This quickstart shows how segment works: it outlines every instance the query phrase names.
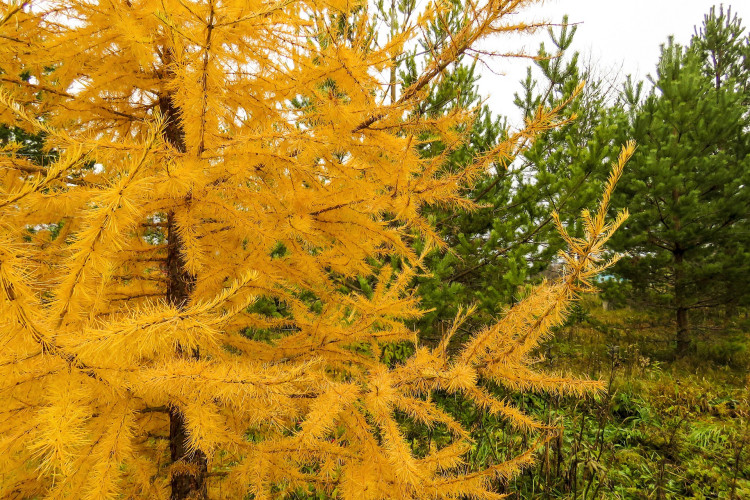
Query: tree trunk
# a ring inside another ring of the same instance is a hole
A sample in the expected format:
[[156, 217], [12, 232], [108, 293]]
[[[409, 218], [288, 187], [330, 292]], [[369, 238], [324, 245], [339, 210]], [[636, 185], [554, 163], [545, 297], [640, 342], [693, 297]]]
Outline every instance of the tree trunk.
[[187, 445], [187, 434], [182, 414], [176, 408], [170, 408], [169, 416], [170, 420], [170, 452], [173, 468], [170, 481], [171, 491], [170, 500], [177, 500], [191, 499], [202, 500], [208, 499], [206, 482], [207, 474], [207, 457], [201, 450], [196, 450], [191, 453]]
[[[170, 426], [169, 434], [171, 459], [173, 468], [171, 475], [171, 500], [182, 500], [191, 499], [202, 500], [207, 499], [207, 456], [200, 450], [190, 450], [188, 446], [188, 436], [183, 415], [178, 408], [171, 406], [169, 410]], [[178, 308], [185, 308], [195, 284], [195, 277], [187, 271], [182, 251], [183, 245], [174, 220], [174, 212], [170, 212], [167, 217], [167, 248], [166, 271], [168, 279], [166, 297], [168, 303]], [[182, 154], [186, 151], [184, 133], [177, 119], [178, 114], [169, 95], [159, 98], [159, 107], [165, 121], [163, 135], [166, 141]], [[177, 346], [178, 354], [189, 356], [198, 357], [199, 352], [185, 353]]]
[[684, 356], [688, 351], [690, 343], [689, 332], [688, 311], [685, 301], [684, 279], [683, 266], [683, 252], [678, 248], [674, 253], [675, 268], [674, 269], [674, 300], [676, 308], [676, 355], [679, 357]]

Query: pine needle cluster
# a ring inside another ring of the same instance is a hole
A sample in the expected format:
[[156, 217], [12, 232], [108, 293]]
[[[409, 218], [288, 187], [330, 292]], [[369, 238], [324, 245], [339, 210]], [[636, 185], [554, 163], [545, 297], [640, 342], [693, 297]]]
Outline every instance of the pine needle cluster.
[[[428, 204], [470, 207], [461, 189], [499, 158], [505, 162], [541, 131], [555, 127], [557, 110], [540, 110], [524, 129], [459, 173], [441, 170], [446, 154], [425, 160], [417, 151], [421, 140], [436, 140], [459, 147], [471, 109], [440, 117], [404, 117], [446, 67], [493, 33], [524, 32], [534, 27], [509, 20], [528, 0], [468, 1], [463, 28], [438, 47], [416, 81], [388, 104], [384, 73], [421, 28], [445, 15], [449, 6], [434, 1], [387, 44], [378, 43], [366, 4], [346, 1], [148, 0], [104, 1], [49, 0], [0, 4], [0, 120], [45, 133], [49, 161], [40, 165], [19, 154], [22, 144], [9, 144], [0, 154], [0, 498], [26, 498], [271, 498], [310, 484], [346, 498], [497, 498], [490, 481], [511, 477], [533, 460], [533, 449], [511, 461], [469, 474], [462, 460], [472, 443], [468, 431], [431, 399], [435, 390], [458, 394], [543, 440], [548, 429], [484, 388], [487, 380], [515, 389], [580, 394], [602, 390], [599, 383], [533, 371], [532, 349], [562, 321], [574, 298], [592, 288], [591, 279], [602, 267], [602, 246], [623, 219], [604, 221], [610, 194], [633, 145], [626, 146], [596, 214], [585, 214], [586, 238], [567, 237], [565, 277], [538, 287], [496, 324], [476, 333], [457, 355], [449, 355], [448, 344], [462, 317], [436, 349], [420, 347], [409, 361], [390, 369], [380, 359], [385, 344], [416, 339], [405, 323], [422, 313], [409, 283], [422, 264], [410, 246], [416, 233], [436, 246], [442, 244], [419, 208]], [[396, 412], [424, 425], [448, 428], [453, 443], [419, 457], [413, 453], [396, 419]], [[375, 277], [373, 294], [352, 288], [358, 277]]]

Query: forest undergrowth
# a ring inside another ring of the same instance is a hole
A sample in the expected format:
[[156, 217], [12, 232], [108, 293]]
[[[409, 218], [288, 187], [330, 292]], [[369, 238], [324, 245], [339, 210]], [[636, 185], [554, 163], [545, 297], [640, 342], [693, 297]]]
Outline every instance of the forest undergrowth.
[[[557, 437], [543, 447], [536, 464], [514, 480], [506, 490], [516, 492], [517, 498], [560, 498], [583, 499], [606, 498], [638, 499], [721, 498], [733, 499], [750, 498], [750, 443], [748, 373], [750, 362], [747, 342], [740, 340], [749, 327], [746, 314], [733, 314], [731, 320], [705, 317], [690, 355], [677, 359], [673, 357], [672, 333], [654, 313], [627, 308], [607, 311], [597, 299], [579, 304], [568, 322], [540, 353], [540, 363], [552, 370], [566, 368], [577, 374], [607, 380], [608, 392], [598, 397], [576, 400], [540, 394], [517, 399], [526, 410], [560, 429]], [[503, 425], [493, 422], [481, 422], [488, 427], [483, 434], [495, 437], [477, 442], [474, 458], [479, 462], [495, 455], [499, 458], [525, 444], [505, 441]]]

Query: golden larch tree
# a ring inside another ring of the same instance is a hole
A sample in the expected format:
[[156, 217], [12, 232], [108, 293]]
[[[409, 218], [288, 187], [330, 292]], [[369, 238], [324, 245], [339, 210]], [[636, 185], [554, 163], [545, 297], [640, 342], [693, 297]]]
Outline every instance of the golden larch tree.
[[[445, 157], [464, 140], [473, 110], [460, 110], [438, 118], [409, 113], [447, 67], [489, 35], [531, 30], [508, 17], [530, 2], [518, 0], [467, 1], [462, 27], [432, 51], [416, 83], [391, 93], [393, 61], [432, 23], [439, 23], [452, 6], [435, 0], [383, 43], [366, 3], [335, 0], [4, 0], [0, 5], [0, 120], [46, 133], [47, 161], [38, 165], [19, 154], [20, 144], [7, 144], [0, 158], [0, 498], [271, 498], [309, 484], [347, 499], [496, 497], [490, 481], [511, 476], [533, 459], [533, 449], [511, 461], [469, 473], [461, 460], [471, 445], [470, 433], [430, 399], [436, 390], [456, 394], [544, 439], [547, 429], [484, 388], [488, 380], [516, 389], [576, 393], [601, 390], [600, 383], [531, 371], [531, 353], [601, 266], [602, 245], [623, 218], [605, 224], [606, 199], [632, 147], [625, 148], [598, 212], [586, 215], [586, 239], [570, 238], [564, 278], [540, 286], [495, 325], [478, 332], [456, 353], [447, 349], [450, 333], [436, 349], [421, 347], [404, 363], [391, 368], [380, 361], [384, 344], [417, 340], [404, 321], [420, 316], [420, 307], [408, 285], [422, 263], [409, 244], [417, 237], [441, 245], [419, 208], [428, 203], [470, 208], [461, 190], [499, 158], [512, 158], [537, 132], [556, 125], [556, 110], [541, 111], [523, 129], [460, 172], [444, 170]], [[403, 437], [396, 414], [428, 426], [443, 426], [454, 437], [451, 444], [417, 456]], [[450, 145], [443, 156], [421, 159], [417, 147], [434, 139]], [[346, 286], [361, 276], [377, 281], [373, 294], [359, 293]]]

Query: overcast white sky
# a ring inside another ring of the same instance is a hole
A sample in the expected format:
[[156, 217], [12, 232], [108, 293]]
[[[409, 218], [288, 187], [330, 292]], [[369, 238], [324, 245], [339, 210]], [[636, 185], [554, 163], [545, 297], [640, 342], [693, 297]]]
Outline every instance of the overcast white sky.
[[[668, 35], [674, 35], [677, 43], [687, 43], [694, 31], [694, 26], [702, 24], [704, 15], [709, 12], [711, 6], [723, 3], [725, 7], [732, 6], [732, 13], [737, 13], [746, 27], [750, 21], [750, 0], [612, 0], [546, 0], [543, 4], [527, 10], [524, 19], [544, 20], [560, 23], [564, 14], [568, 13], [570, 22], [580, 23], [574, 39], [574, 49], [580, 51], [585, 58], [591, 57], [603, 73], [633, 74], [641, 79], [653, 72], [660, 52], [659, 45], [666, 42]], [[512, 103], [514, 92], [520, 92], [519, 80], [524, 79], [529, 60], [497, 60], [492, 64], [494, 71], [504, 73], [499, 76], [483, 69], [480, 90], [482, 94], [489, 97], [489, 104], [495, 113], [510, 114], [514, 121], [518, 119]], [[527, 52], [536, 53], [540, 40], [550, 47], [548, 34], [540, 30], [534, 37], [525, 39], [521, 45], [505, 39], [497, 39], [492, 42], [492, 46], [504, 48], [505, 44], [514, 49], [523, 46], [527, 48]]]

